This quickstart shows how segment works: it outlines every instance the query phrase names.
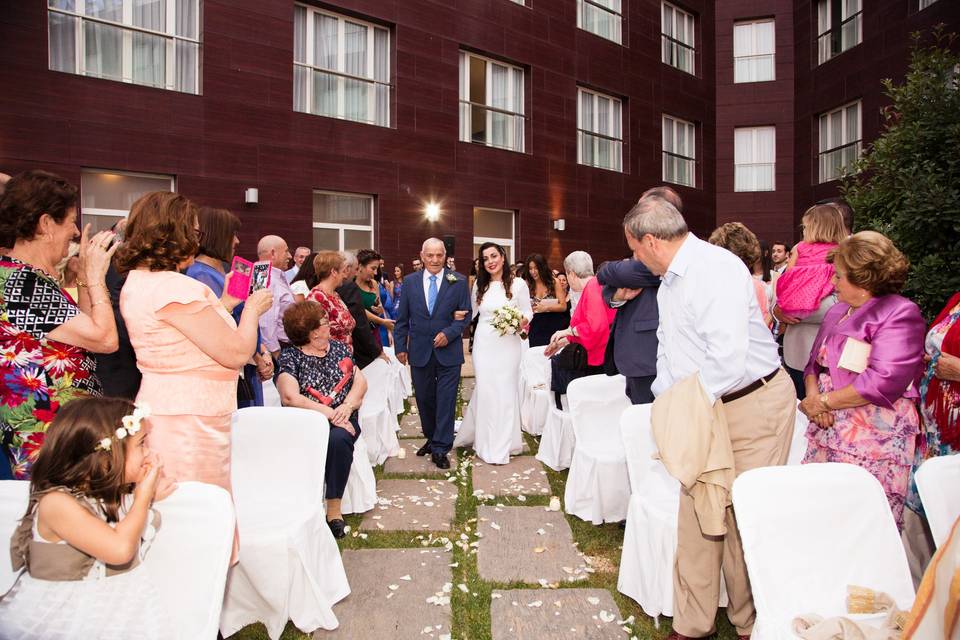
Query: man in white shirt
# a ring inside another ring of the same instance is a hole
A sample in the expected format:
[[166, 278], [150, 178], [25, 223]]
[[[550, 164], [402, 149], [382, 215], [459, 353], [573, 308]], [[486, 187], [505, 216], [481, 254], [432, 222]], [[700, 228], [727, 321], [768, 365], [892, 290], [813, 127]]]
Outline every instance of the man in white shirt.
[[310, 255], [311, 251], [309, 248], [300, 246], [296, 249], [293, 256], [293, 261], [294, 263], [292, 267], [284, 272], [285, 279], [288, 283], [292, 283], [305, 259]]
[[[701, 384], [713, 401], [721, 400], [728, 425], [737, 474], [756, 467], [784, 464], [787, 460], [796, 411], [796, 396], [788, 375], [781, 369], [776, 343], [761, 318], [751, 274], [735, 255], [691, 235], [681, 214], [668, 202], [658, 197], [642, 198], [624, 218], [625, 235], [635, 257], [663, 279], [657, 296], [660, 318], [658, 332], [657, 376], [651, 388], [659, 396], [677, 382], [699, 372]], [[702, 535], [691, 495], [681, 492], [678, 526], [678, 543], [674, 572], [674, 614], [672, 638], [697, 638], [712, 635], [719, 601], [721, 565], [729, 597], [728, 616], [741, 638], [750, 637], [755, 611], [732, 506], [727, 507], [725, 537], [709, 537]]]
[[270, 352], [274, 359], [278, 358], [282, 347], [289, 344], [289, 340], [283, 328], [283, 315], [287, 308], [294, 303], [295, 299], [283, 272], [289, 263], [291, 257], [286, 242], [278, 236], [269, 235], [264, 237], [259, 241], [257, 249], [259, 261], [269, 261], [271, 265], [270, 287], [273, 293], [273, 304], [270, 310], [261, 315], [259, 320], [262, 342]]

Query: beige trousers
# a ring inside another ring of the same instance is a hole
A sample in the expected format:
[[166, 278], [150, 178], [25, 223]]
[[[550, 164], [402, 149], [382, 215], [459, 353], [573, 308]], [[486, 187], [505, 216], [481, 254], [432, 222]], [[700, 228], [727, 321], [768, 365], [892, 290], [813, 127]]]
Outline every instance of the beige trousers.
[[[732, 505], [727, 508], [726, 523], [728, 533], [724, 536], [705, 536], [701, 533], [692, 498], [685, 491], [681, 491], [678, 524], [678, 544], [674, 568], [674, 610], [673, 629], [683, 635], [696, 638], [707, 636], [714, 632], [720, 592], [721, 566], [723, 570], [729, 601], [727, 616], [740, 635], [750, 634], [756, 616], [740, 538]], [[782, 368], [775, 377], [763, 387], [724, 406], [733, 451], [736, 475], [754, 468], [786, 464], [795, 421], [796, 393], [789, 377]]]

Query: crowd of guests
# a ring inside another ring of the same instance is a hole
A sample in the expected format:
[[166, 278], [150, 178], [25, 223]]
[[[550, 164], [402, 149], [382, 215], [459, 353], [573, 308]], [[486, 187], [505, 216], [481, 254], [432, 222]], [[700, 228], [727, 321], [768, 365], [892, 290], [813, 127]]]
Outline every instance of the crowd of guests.
[[[65, 542], [86, 568], [127, 563], [135, 556], [152, 501], [170, 492], [174, 481], [196, 480], [230, 488], [230, 423], [236, 408], [263, 404], [263, 382], [274, 381], [283, 405], [318, 411], [331, 424], [326, 466], [327, 519], [335, 537], [345, 535], [340, 506], [360, 428], [358, 412], [368, 385], [361, 371], [390, 347], [403, 293], [403, 265], [388, 272], [378, 252], [293, 251], [280, 236], [265, 235], [256, 246], [257, 260], [270, 263], [269, 285], [242, 298], [231, 295], [231, 262], [238, 251], [240, 220], [228, 210], [202, 207], [175, 193], [149, 192], [134, 203], [127, 218], [110, 230], [78, 229], [78, 189], [56, 175], [34, 169], [9, 179], [0, 197], [0, 299], [0, 478], [32, 479], [27, 528], [13, 541], [32, 579], [52, 579], [34, 572], [30, 555]], [[900, 295], [910, 264], [889, 239], [873, 230], [851, 233], [852, 211], [842, 202], [821, 202], [803, 213], [803, 241], [763, 243], [744, 224], [727, 222], [702, 241], [687, 229], [680, 195], [666, 186], [645, 192], [623, 221], [630, 256], [598, 265], [584, 250], [571, 252], [556, 271], [540, 253], [507, 267], [530, 301], [529, 347], [545, 347], [558, 406], [570, 380], [593, 374], [623, 374], [626, 394], [635, 405], [680, 391], [680, 383], [695, 375], [707, 399], [722, 401], [738, 473], [754, 467], [785, 464], [797, 409], [808, 418], [806, 462], [845, 462], [863, 467], [881, 482], [918, 574], [933, 551], [912, 474], [929, 457], [957, 453], [960, 442], [960, 293], [954, 295], [928, 327], [915, 303]], [[755, 615], [731, 507], [724, 515], [728, 532], [722, 543], [703, 533], [692, 497], [683, 494], [679, 513], [674, 636], [703, 637], [713, 632], [722, 565], [730, 601], [727, 614], [740, 635], [749, 635]], [[31, 590], [20, 586], [22, 595], [3, 599], [4, 616]], [[469, 283], [487, 276], [475, 261]], [[132, 489], [134, 498], [123, 515], [118, 506]]]

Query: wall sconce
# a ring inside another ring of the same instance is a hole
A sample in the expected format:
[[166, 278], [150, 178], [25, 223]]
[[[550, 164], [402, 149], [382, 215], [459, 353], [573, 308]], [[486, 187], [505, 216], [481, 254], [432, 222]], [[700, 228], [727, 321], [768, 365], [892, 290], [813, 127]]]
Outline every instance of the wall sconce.
[[259, 200], [258, 189], [256, 188], [247, 188], [245, 191], [245, 204], [258, 204]]
[[425, 205], [424, 213], [427, 220], [431, 222], [435, 222], [439, 219], [440, 215], [440, 208], [438, 204], [434, 202], [430, 202]]
[[559, 231], [565, 231], [565, 219], [558, 219], [553, 221], [553, 229]]

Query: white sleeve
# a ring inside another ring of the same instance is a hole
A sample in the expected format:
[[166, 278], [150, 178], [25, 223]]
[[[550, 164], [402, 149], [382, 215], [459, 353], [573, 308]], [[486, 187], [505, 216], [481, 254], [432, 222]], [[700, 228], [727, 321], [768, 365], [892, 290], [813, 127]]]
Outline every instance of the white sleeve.
[[477, 300], [478, 291], [476, 282], [475, 282], [472, 289], [471, 294], [471, 302], [472, 312], [471, 319], [476, 318], [479, 312], [479, 306]]
[[513, 295], [522, 314], [528, 322], [532, 320], [533, 314], [529, 289], [527, 284], [523, 279], [515, 278], [513, 288]]
[[692, 299], [693, 316], [701, 320], [696, 328], [705, 346], [705, 356], [700, 372], [704, 388], [714, 401], [741, 384], [745, 375], [749, 336], [748, 332], [750, 303], [756, 304], [752, 277], [741, 268], [731, 268], [724, 265], [715, 265]]

